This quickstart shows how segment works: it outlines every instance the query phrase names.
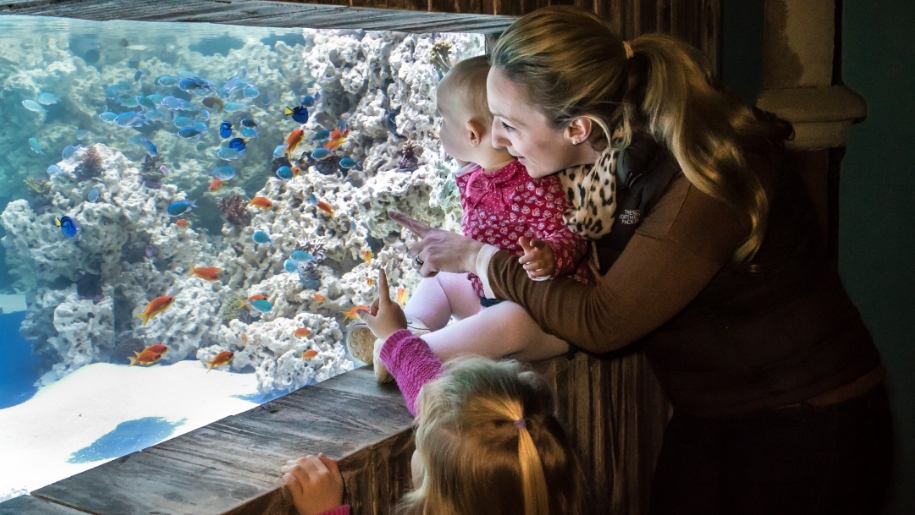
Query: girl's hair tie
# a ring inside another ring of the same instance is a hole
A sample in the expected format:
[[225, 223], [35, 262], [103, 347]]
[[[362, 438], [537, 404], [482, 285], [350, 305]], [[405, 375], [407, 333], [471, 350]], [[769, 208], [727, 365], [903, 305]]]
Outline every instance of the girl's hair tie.
[[628, 41], [624, 41], [622, 42], [624, 49], [626, 58], [630, 59], [632, 58], [634, 54], [632, 49]]
[[526, 428], [526, 423], [524, 418], [523, 417], [513, 422], [515, 427], [518, 429], [522, 429]]

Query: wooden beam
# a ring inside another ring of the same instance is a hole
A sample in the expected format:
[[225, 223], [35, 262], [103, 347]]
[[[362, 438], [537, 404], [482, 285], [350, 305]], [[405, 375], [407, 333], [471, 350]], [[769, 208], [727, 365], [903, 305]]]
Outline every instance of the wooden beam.
[[[209, 23], [230, 25], [287, 28], [390, 30], [424, 33], [431, 32], [458, 32], [497, 33], [502, 31], [514, 21], [515, 17], [490, 15], [376, 8], [283, 1], [247, 0], [135, 0], [128, 2], [117, 0], [103, 0], [90, 2], [77, 0], [0, 0], [0, 15], [22, 15], [62, 17], [98, 21], [120, 20], [170, 22]], [[400, 9], [408, 6], [398, 4]]]

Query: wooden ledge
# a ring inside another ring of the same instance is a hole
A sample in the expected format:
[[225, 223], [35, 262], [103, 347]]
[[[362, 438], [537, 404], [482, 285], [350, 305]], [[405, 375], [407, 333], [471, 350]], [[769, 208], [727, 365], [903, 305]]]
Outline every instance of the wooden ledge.
[[851, 125], [861, 121], [867, 116], [867, 106], [863, 97], [844, 86], [833, 86], [829, 87], [777, 89], [763, 91], [757, 102], [757, 106], [761, 109], [772, 112], [792, 123], [795, 129], [795, 139], [787, 144], [789, 148], [800, 150], [809, 150], [842, 147], [846, 144], [847, 132]]
[[[517, 18], [509, 16], [424, 11], [425, 1], [418, 7], [408, 3], [391, 5], [394, 9], [385, 8], [351, 7], [352, 3], [344, 0], [342, 5], [330, 5], [310, 4], [298, 1], [237, 0], [103, 0], [88, 2], [81, 0], [0, 0], [0, 15], [24, 15], [60, 17], [99, 21], [124, 20], [162, 22], [200, 22], [231, 25], [287, 28], [390, 30], [415, 33], [449, 32], [501, 33]], [[322, 3], [332, 4], [337, 2], [329, 1]]]

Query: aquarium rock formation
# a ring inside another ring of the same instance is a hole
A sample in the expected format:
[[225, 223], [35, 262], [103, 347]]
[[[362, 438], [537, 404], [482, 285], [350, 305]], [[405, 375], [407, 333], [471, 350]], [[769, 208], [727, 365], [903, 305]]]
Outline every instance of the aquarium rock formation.
[[[55, 163], [61, 172], [47, 176], [47, 163], [28, 153], [8, 158], [0, 185], [24, 191], [0, 213], [7, 267], [15, 290], [27, 294], [28, 312], [20, 330], [43, 363], [47, 383], [92, 362], [128, 363], [127, 357], [149, 345], [164, 343], [170, 350], [155, 367], [187, 359], [205, 362], [227, 349], [236, 355], [222, 370], [256, 373], [259, 393], [267, 395], [318, 382], [355, 367], [341, 346], [350, 310], [376, 299], [378, 270], [385, 269], [393, 286], [412, 290], [421, 278], [404, 256], [416, 237], [389, 219], [387, 212], [394, 209], [430, 225], [457, 230], [461, 211], [453, 181], [454, 165], [445, 162], [436, 134], [435, 89], [443, 69], [462, 57], [483, 53], [481, 36], [302, 30], [304, 44], [289, 46], [280, 40], [269, 47], [255, 38], [229, 53], [205, 56], [179, 46], [140, 58], [137, 65], [154, 77], [175, 72], [174, 60], [202, 75], [225, 78], [246, 67], [256, 78], [260, 94], [276, 96], [269, 105], [252, 102], [243, 113], [260, 121], [260, 134], [249, 140], [242, 159], [229, 162], [239, 173], [220, 188], [212, 186], [214, 166], [227, 164], [213, 157], [222, 142], [214, 133], [225, 113], [213, 114], [206, 137], [196, 142], [176, 138], [172, 123], [153, 123], [142, 132], [159, 146], [155, 160], [127, 141], [137, 130], [98, 121], [106, 102], [105, 87], [123, 80], [129, 55], [102, 55], [105, 66], [91, 66], [52, 37], [41, 59], [23, 59], [0, 90], [0, 95], [55, 89], [66, 115], [45, 122], [41, 113], [17, 113], [8, 120], [50, 147], [73, 143], [77, 126], [91, 127], [91, 137], [69, 156]], [[283, 106], [296, 105], [306, 93], [318, 97], [307, 123], [296, 175], [284, 181], [272, 166], [275, 150], [298, 125], [282, 115]], [[350, 132], [333, 150], [335, 162], [309, 160], [314, 134], [343, 126], [342, 119]], [[138, 316], [153, 299], [168, 295], [175, 301], [145, 324]], [[79, 227], [75, 237], [67, 237], [55, 224], [56, 217], [70, 216]], [[219, 279], [211, 282], [191, 274], [193, 267], [220, 267]], [[197, 207], [178, 217], [169, 215], [169, 205], [193, 201]], [[297, 249], [312, 257], [289, 268], [286, 263]], [[248, 300], [264, 296], [271, 308], [263, 312]], [[255, 198], [270, 199], [270, 208], [252, 205]], [[255, 233], [265, 233], [270, 242], [257, 243]], [[358, 164], [345, 170], [343, 156]], [[307, 336], [294, 335], [307, 327]]]

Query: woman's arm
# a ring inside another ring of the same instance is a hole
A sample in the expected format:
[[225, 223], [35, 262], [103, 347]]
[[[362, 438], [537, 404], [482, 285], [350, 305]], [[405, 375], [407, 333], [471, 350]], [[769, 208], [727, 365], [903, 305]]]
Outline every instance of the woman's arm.
[[497, 298], [511, 300], [525, 307], [542, 329], [591, 352], [602, 353], [617, 349], [635, 341], [661, 326], [682, 310], [697, 296], [728, 261], [745, 234], [732, 212], [724, 205], [701, 192], [681, 176], [673, 180], [667, 191], [648, 215], [619, 258], [594, 287], [565, 278], [544, 282], [530, 281], [517, 259], [504, 252], [495, 252], [488, 261], [481, 259], [478, 267], [485, 286]]

